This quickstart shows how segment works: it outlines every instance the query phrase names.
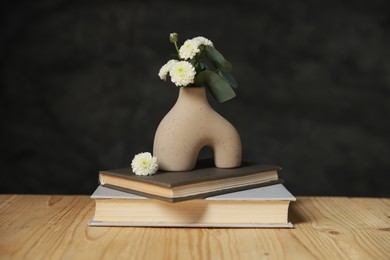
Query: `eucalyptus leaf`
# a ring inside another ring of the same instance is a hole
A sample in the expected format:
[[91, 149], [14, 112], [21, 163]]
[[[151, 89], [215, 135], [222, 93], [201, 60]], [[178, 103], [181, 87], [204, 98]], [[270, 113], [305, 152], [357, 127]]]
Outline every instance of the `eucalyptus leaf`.
[[206, 46], [205, 48], [205, 52], [206, 56], [215, 67], [219, 70], [229, 72], [232, 70], [232, 66], [224, 57], [220, 52], [213, 47], [211, 46]]
[[229, 83], [231, 87], [236, 88], [238, 88], [238, 84], [234, 77], [231, 73], [223, 71], [218, 71], [218, 74], [223, 78]]
[[220, 76], [216, 73], [212, 71], [208, 70], [204, 70], [197, 74], [195, 78], [195, 85], [200, 86], [207, 86], [216, 100], [221, 103], [222, 103], [231, 99], [235, 97], [237, 95], [236, 94], [228, 83]]

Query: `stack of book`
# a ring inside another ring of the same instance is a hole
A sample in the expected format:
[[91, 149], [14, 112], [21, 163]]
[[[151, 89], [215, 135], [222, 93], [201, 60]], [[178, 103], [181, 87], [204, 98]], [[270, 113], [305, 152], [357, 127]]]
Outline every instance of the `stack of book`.
[[293, 227], [288, 218], [288, 209], [291, 201], [295, 201], [295, 197], [283, 185], [278, 175], [279, 167], [247, 163], [243, 163], [242, 167], [231, 169], [222, 169], [199, 163], [195, 170], [183, 172], [159, 172], [151, 176], [139, 176], [134, 174], [130, 168], [102, 171], [98, 174], [100, 184], [91, 197], [95, 202], [95, 212], [89, 226], [146, 226], [169, 227]]

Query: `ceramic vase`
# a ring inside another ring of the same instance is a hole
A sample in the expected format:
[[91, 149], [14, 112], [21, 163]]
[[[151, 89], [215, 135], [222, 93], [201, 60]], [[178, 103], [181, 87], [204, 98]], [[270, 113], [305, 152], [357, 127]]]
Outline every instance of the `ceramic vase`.
[[241, 163], [241, 144], [240, 137], [234, 126], [214, 110], [210, 105], [207, 99], [206, 91], [204, 87], [181, 87], [179, 91], [178, 99], [172, 108], [161, 121], [156, 131], [154, 140], [153, 151], [153, 155], [158, 157], [159, 169], [165, 171], [185, 171], [192, 170], [195, 166], [200, 150], [206, 146], [211, 148], [213, 152], [215, 166], [219, 168], [230, 168], [239, 167]]

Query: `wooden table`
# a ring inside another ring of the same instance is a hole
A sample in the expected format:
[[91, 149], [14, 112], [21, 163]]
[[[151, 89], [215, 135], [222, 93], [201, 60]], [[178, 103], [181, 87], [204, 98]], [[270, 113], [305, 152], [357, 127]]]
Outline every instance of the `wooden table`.
[[94, 212], [94, 201], [87, 196], [4, 195], [0, 195], [0, 259], [155, 259], [315, 259], [390, 259], [390, 199], [330, 197], [298, 197], [297, 202], [292, 203], [290, 210], [290, 218], [296, 227], [292, 229], [241, 229], [151, 228], [89, 227], [87, 224]]

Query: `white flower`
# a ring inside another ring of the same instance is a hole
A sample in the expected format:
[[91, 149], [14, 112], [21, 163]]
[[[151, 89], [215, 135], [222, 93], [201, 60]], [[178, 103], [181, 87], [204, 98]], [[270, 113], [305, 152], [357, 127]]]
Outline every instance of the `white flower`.
[[136, 175], [143, 175], [143, 176], [155, 174], [157, 172], [158, 168], [158, 163], [157, 158], [151, 155], [152, 154], [148, 152], [144, 152], [136, 155], [134, 157], [131, 164], [132, 170]]
[[162, 66], [158, 74], [160, 78], [161, 79], [165, 81], [168, 74], [171, 69], [172, 65], [173, 65], [179, 61], [175, 60], [171, 59], [173, 60], [169, 60], [166, 64]]
[[179, 55], [181, 59], [185, 59], [185, 60], [189, 59], [193, 59], [200, 51], [199, 46], [202, 45], [213, 46], [212, 42], [206, 38], [201, 36], [199, 36], [189, 40], [186, 40], [179, 50]]
[[190, 63], [186, 61], [180, 61], [178, 62], [173, 64], [169, 73], [171, 77], [171, 81], [177, 86], [186, 86], [192, 83], [194, 83], [194, 80], [196, 73], [194, 66]]
[[199, 45], [212, 46], [213, 46], [213, 43], [211, 41], [204, 37], [200, 36], [194, 38], [191, 40], [198, 41], [199, 43]]
[[199, 51], [199, 45], [200, 45], [199, 41], [190, 40], [186, 40], [179, 50], [179, 55], [181, 59], [185, 59], [185, 60], [194, 58]]

